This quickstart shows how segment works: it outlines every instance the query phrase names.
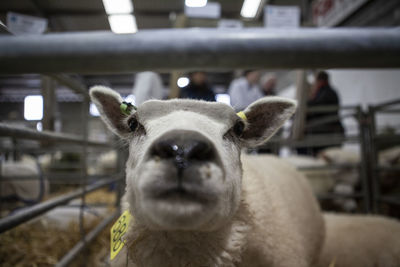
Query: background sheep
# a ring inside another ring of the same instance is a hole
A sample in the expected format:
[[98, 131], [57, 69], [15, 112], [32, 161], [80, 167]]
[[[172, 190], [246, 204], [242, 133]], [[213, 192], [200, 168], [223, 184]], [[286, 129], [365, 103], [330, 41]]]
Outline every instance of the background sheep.
[[318, 267], [326, 267], [333, 263], [335, 267], [396, 267], [400, 266], [400, 223], [396, 220], [375, 216], [337, 215], [339, 214], [325, 214], [324, 216], [326, 227], [326, 234], [324, 246], [319, 262]]
[[[22, 205], [20, 204], [29, 205], [41, 201], [48, 193], [48, 180], [44, 178], [39, 166], [33, 157], [29, 156], [24, 156], [18, 161], [6, 161], [0, 163], [1, 176], [5, 178], [5, 180], [1, 181], [0, 190], [0, 194], [1, 202], [3, 203], [7, 202], [7, 205], [2, 207], [2, 213], [7, 213]], [[29, 177], [29, 179], [24, 179], [24, 177]]]
[[[102, 87], [94, 87], [90, 92], [92, 99], [110, 129], [129, 143], [130, 153], [127, 165], [127, 189], [124, 199], [124, 205], [134, 215], [135, 223], [130, 225], [126, 238], [127, 247], [111, 263], [117, 266], [125, 266], [128, 262], [138, 266], [308, 266], [318, 257], [323, 238], [323, 220], [311, 191], [301, 175], [292, 167], [273, 157], [261, 162], [244, 157], [243, 171], [240, 159], [240, 148], [254, 146], [263, 142], [273, 134], [295, 110], [295, 102], [275, 97], [261, 99], [250, 105], [244, 112], [246, 120], [241, 119], [232, 108], [224, 104], [190, 100], [147, 101], [129, 115], [125, 115], [120, 111], [121, 98], [115, 91]], [[267, 172], [260, 172], [260, 164], [266, 167]]]

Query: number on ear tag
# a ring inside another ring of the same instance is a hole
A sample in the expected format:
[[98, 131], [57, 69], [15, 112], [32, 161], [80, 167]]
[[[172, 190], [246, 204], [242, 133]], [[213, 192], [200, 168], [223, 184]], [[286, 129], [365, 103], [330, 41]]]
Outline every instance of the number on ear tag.
[[124, 246], [125, 244], [124, 236], [128, 229], [129, 223], [132, 217], [129, 211], [127, 209], [119, 218], [116, 223], [112, 226], [111, 231], [111, 242], [110, 246], [111, 250], [110, 259], [113, 260], [118, 254]]

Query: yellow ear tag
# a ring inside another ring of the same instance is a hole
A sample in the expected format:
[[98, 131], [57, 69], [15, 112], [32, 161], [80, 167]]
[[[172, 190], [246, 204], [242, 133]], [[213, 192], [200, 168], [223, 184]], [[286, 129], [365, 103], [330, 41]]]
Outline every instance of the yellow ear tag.
[[110, 258], [112, 261], [118, 254], [124, 246], [125, 245], [125, 241], [124, 236], [128, 229], [129, 223], [132, 217], [128, 209], [126, 211], [122, 213], [122, 214], [113, 226], [112, 225], [111, 232], [111, 242], [110, 247], [111, 251]]
[[247, 118], [244, 112], [242, 111], [241, 111], [237, 113], [237, 117], [238, 116], [244, 120], [245, 121], [247, 121]]

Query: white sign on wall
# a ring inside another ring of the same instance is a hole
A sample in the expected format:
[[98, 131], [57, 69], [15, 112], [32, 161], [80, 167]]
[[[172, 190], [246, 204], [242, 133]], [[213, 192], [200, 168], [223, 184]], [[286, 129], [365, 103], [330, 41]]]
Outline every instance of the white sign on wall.
[[221, 16], [221, 8], [220, 4], [215, 2], [211, 2], [202, 7], [190, 7], [185, 5], [185, 7], [184, 11], [185, 15], [189, 17], [202, 18], [220, 18]]
[[369, 0], [315, 0], [312, 5], [312, 15], [314, 24], [321, 27], [330, 27], [338, 25], [341, 22], [348, 17], [365, 3]]
[[300, 8], [297, 6], [281, 6], [267, 5], [264, 9], [264, 26], [270, 28], [298, 28], [300, 25]]
[[43, 34], [47, 28], [48, 23], [47, 19], [24, 15], [12, 12], [7, 12], [7, 26], [10, 32], [16, 35], [34, 35]]

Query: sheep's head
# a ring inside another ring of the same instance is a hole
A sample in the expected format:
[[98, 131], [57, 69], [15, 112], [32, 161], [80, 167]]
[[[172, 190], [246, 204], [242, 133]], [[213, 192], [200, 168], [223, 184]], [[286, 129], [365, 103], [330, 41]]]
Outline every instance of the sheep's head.
[[244, 112], [246, 119], [240, 118], [231, 107], [225, 104], [192, 100], [171, 100], [165, 101], [151, 100], [144, 103], [127, 115], [119, 110], [122, 99], [119, 94], [105, 87], [93, 87], [90, 92], [91, 97], [101, 114], [102, 118], [113, 132], [128, 141], [130, 152], [126, 167], [127, 178], [127, 198], [132, 212], [136, 220], [155, 230], [193, 230], [208, 231], [218, 228], [232, 218], [239, 205], [241, 194], [241, 183], [242, 173], [240, 159], [241, 148], [259, 145], [264, 142], [293, 114], [296, 105], [294, 101], [273, 97], [260, 99], [249, 106]]

